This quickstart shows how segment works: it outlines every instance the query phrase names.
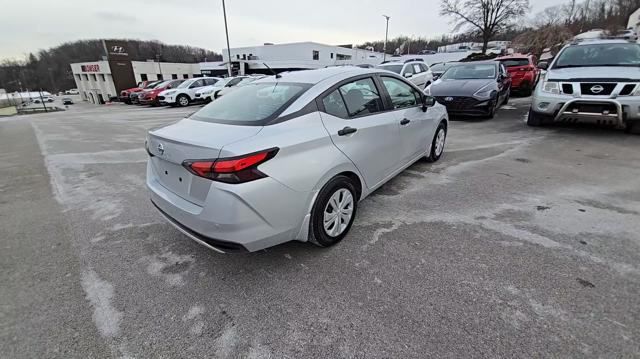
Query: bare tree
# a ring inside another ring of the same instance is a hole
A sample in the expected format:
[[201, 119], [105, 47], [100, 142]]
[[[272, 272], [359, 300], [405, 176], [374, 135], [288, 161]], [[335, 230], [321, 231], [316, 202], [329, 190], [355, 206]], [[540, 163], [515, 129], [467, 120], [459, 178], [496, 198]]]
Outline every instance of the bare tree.
[[440, 14], [454, 18], [455, 26], [455, 31], [465, 27], [469, 27], [479, 32], [483, 42], [482, 53], [486, 53], [488, 43], [495, 35], [509, 26], [525, 15], [529, 8], [529, 0], [442, 0]]

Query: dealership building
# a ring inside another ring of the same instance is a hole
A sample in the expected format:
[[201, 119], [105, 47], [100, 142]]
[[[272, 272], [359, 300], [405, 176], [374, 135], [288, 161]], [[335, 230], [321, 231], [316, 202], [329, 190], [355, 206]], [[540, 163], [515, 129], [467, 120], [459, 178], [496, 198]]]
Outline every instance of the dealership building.
[[[315, 69], [331, 66], [352, 65], [379, 65], [383, 60], [383, 54], [368, 50], [355, 48], [351, 45], [339, 46], [328, 45], [314, 42], [298, 42], [296, 43], [274, 44], [267, 43], [261, 46], [231, 48], [231, 62], [233, 73], [240, 75], [254, 73], [270, 74], [272, 70], [276, 72]], [[203, 75], [219, 76], [227, 73], [227, 62], [230, 58], [228, 49], [222, 49], [223, 62], [211, 62], [201, 63], [201, 71]]]
[[78, 90], [83, 100], [97, 104], [102, 104], [118, 96], [120, 91], [137, 86], [141, 81], [152, 81], [166, 79], [183, 79], [202, 76], [199, 63], [170, 63], [150, 61], [131, 61], [124, 42], [105, 40], [103, 44], [105, 49], [105, 60], [70, 64], [73, 76]]

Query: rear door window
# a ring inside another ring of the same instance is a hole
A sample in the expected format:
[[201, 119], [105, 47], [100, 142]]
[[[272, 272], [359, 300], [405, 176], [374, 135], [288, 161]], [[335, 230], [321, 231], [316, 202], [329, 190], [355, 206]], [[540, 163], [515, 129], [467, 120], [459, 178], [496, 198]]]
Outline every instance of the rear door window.
[[325, 112], [329, 114], [337, 117], [346, 118], [348, 117], [348, 112], [346, 106], [342, 97], [339, 90], [335, 90], [328, 95], [323, 98], [322, 101], [324, 106]]
[[353, 117], [376, 113], [382, 111], [383, 111], [383, 103], [379, 92], [375, 85], [374, 81], [370, 78], [365, 78], [343, 85], [338, 89], [344, 100], [349, 116]]

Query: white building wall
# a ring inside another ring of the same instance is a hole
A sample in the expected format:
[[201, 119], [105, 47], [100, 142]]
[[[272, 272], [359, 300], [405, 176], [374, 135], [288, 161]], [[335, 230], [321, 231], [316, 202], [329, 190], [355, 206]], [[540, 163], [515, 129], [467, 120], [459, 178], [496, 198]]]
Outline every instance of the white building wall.
[[200, 76], [200, 65], [198, 64], [178, 63], [152, 62], [132, 61], [132, 64], [134, 75], [136, 82], [140, 82], [144, 80], [145, 74], [147, 80], [152, 81], [158, 80], [158, 74], [161, 74], [163, 79], [167, 80], [175, 77], [178, 79], [191, 78], [195, 76]]
[[640, 9], [637, 9], [629, 18], [629, 20], [627, 26], [628, 29], [632, 29], [636, 31], [637, 33], [640, 29]]
[[84, 100], [94, 103], [97, 103], [100, 94], [105, 102], [111, 98], [117, 96], [117, 93], [113, 81], [108, 61], [95, 61], [97, 62], [75, 63], [70, 65], [76, 86], [81, 95]]
[[[296, 68], [321, 68], [333, 65], [343, 65], [350, 64], [354, 65], [363, 64], [369, 64], [376, 65], [382, 62], [383, 54], [360, 49], [353, 49], [311, 42], [296, 43], [269, 45], [235, 48], [231, 48], [231, 61], [247, 61], [251, 64], [255, 64], [257, 68], [265, 68], [261, 63], [265, 63], [273, 68], [283, 68], [287, 67]], [[223, 49], [223, 62], [228, 61], [228, 54], [227, 49]], [[317, 58], [314, 59], [314, 51], [317, 51]]]

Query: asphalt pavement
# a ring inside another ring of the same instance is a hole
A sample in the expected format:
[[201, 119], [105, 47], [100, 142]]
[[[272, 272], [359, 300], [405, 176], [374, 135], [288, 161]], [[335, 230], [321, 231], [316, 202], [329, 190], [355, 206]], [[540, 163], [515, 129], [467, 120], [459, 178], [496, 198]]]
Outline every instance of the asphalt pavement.
[[578, 126], [531, 128], [524, 123], [530, 99], [520, 97], [499, 111], [495, 120], [452, 120], [444, 157], [437, 163], [418, 162], [361, 203], [351, 234], [340, 244], [325, 250], [297, 241], [252, 254], [219, 255], [191, 241], [164, 221], [149, 202], [144, 183], [146, 155], [143, 147], [146, 130], [178, 120], [199, 108], [147, 108], [117, 104], [104, 106], [79, 103], [62, 112], [0, 118], [0, 356], [10, 358], [289, 358], [564, 357], [640, 357], [640, 136], [600, 127]]

